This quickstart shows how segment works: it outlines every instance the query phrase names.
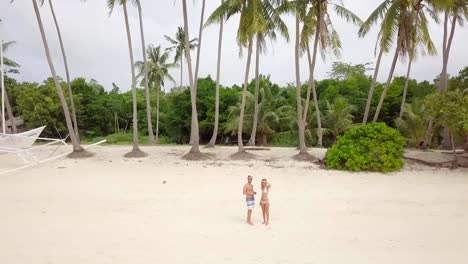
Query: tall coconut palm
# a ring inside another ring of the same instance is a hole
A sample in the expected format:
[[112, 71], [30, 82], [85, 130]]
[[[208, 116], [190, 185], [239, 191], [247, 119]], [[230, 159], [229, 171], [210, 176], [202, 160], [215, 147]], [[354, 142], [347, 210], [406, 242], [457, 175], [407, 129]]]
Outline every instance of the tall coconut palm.
[[[217, 64], [216, 80], [215, 97], [215, 116], [213, 132], [212, 136], [209, 142], [206, 147], [214, 147], [215, 145], [218, 133], [219, 123], [219, 96], [220, 80], [221, 60], [223, 35], [224, 19], [223, 15], [219, 21], [220, 26], [219, 31], [218, 43]], [[221, 4], [223, 4], [224, 0], [221, 0]]]
[[32, 2], [40, 32], [46, 56], [51, 73], [59, 97], [61, 102], [62, 107], [64, 112], [66, 123], [69, 133], [70, 138], [73, 146], [73, 150], [76, 154], [78, 152], [82, 152], [85, 150], [81, 146], [76, 136], [70, 116], [70, 113], [67, 102], [64, 95], [56, 73], [55, 68], [52, 61], [50, 52], [42, 21], [40, 13], [38, 4], [36, 0], [32, 0]]
[[134, 4], [137, 6], [139, 17], [140, 32], [141, 38], [141, 42], [143, 57], [143, 72], [145, 77], [143, 82], [145, 89], [146, 108], [147, 118], [148, 136], [150, 145], [155, 143], [154, 134], [152, 124], [152, 119], [151, 108], [150, 97], [148, 72], [146, 50], [145, 38], [144, 34], [142, 8], [140, 0], [133, 0]]
[[[306, 51], [309, 65], [309, 82], [306, 97], [305, 105], [300, 124], [304, 127], [299, 131], [305, 133], [305, 128], [307, 121], [307, 116], [309, 105], [310, 92], [312, 91], [314, 101], [317, 124], [317, 146], [322, 147], [322, 132], [320, 110], [318, 104], [318, 99], [315, 84], [315, 69], [318, 52], [320, 52], [323, 58], [327, 52], [331, 52], [336, 56], [340, 56], [341, 42], [338, 32], [334, 28], [328, 10], [333, 8], [336, 14], [347, 21], [356, 25], [361, 25], [362, 22], [360, 18], [340, 4], [325, 0], [313, 0], [308, 3], [308, 11], [303, 15], [304, 26], [300, 37], [301, 41], [302, 49]], [[314, 35], [314, 43], [312, 56], [311, 56], [309, 40]]]
[[182, 7], [184, 23], [184, 44], [185, 56], [187, 61], [189, 77], [190, 87], [191, 100], [192, 112], [191, 135], [192, 140], [193, 140], [191, 148], [189, 154], [196, 155], [192, 157], [196, 157], [200, 154], [199, 145], [199, 135], [198, 118], [196, 102], [196, 94], [197, 94], [195, 82], [193, 74], [190, 50], [189, 32], [187, 12], [186, 0], [182, 0]]
[[[465, 20], [468, 20], [468, 0], [453, 0], [449, 1], [437, 0], [439, 1], [433, 0], [431, 2], [438, 10], [444, 12], [444, 22], [443, 27], [444, 27], [442, 55], [443, 64], [439, 83], [438, 92], [441, 92], [446, 90], [448, 86], [448, 64], [451, 47], [457, 24], [463, 26]], [[425, 138], [425, 146], [429, 145], [432, 137], [433, 123], [433, 119], [430, 117]], [[450, 139], [448, 133], [445, 133], [444, 140], [445, 145], [450, 144]]]
[[427, 53], [430, 55], [436, 55], [436, 49], [427, 30], [427, 20], [424, 14], [421, 10], [413, 10], [413, 21], [414, 25], [411, 27], [410, 32], [411, 35], [410, 40], [410, 46], [408, 50], [408, 65], [405, 84], [403, 92], [402, 100], [399, 117], [402, 118], [404, 113], [408, 88], [411, 69], [413, 61], [417, 58], [418, 53], [418, 49], [423, 56]]
[[272, 5], [269, 0], [260, 0], [258, 4], [261, 5], [260, 13], [263, 26], [259, 27], [256, 33], [256, 58], [255, 79], [254, 112], [253, 121], [250, 139], [248, 145], [254, 146], [256, 141], [257, 127], [258, 123], [259, 105], [258, 101], [259, 99], [259, 80], [260, 82], [259, 71], [260, 55], [265, 49], [266, 43], [266, 39], [269, 38], [272, 40], [277, 40], [276, 31], [279, 31], [281, 35], [285, 37], [285, 39], [289, 41], [289, 37], [288, 30], [286, 25], [281, 18], [280, 7], [276, 8]]
[[[139, 70], [138, 79], [142, 78], [142, 83], [147, 82], [152, 85], [155, 90], [156, 96], [156, 132], [155, 143], [159, 143], [159, 119], [160, 95], [161, 89], [165, 84], [166, 79], [174, 83], [175, 81], [169, 72], [169, 69], [176, 67], [177, 65], [173, 63], [168, 62], [170, 54], [166, 51], [163, 51], [160, 46], [156, 47], [150, 45], [147, 50], [147, 57], [150, 59], [146, 61], [147, 74], [145, 74], [145, 67], [143, 61], [137, 61], [136, 65]], [[146, 81], [145, 78], [149, 78]]]
[[129, 54], [131, 72], [132, 80], [131, 85], [132, 89], [133, 109], [133, 148], [131, 152], [126, 154], [127, 157], [139, 157], [147, 155], [140, 150], [139, 146], [138, 129], [137, 104], [136, 89], [136, 79], [134, 62], [133, 53], [133, 49], [131, 35], [128, 18], [127, 7], [127, 0], [107, 0], [109, 11], [109, 15], [112, 14], [114, 8], [117, 2], [123, 7], [127, 38]]
[[237, 39], [238, 43], [241, 48], [247, 48], [247, 59], [244, 79], [243, 90], [241, 98], [241, 105], [238, 129], [238, 153], [242, 153], [245, 152], [242, 140], [244, 118], [245, 112], [245, 105], [250, 68], [254, 38], [259, 29], [266, 28], [266, 24], [263, 16], [262, 15], [262, 4], [260, 0], [254, 0], [250, 1], [246, 0], [228, 0], [224, 2], [212, 13], [207, 22], [209, 24], [219, 21], [225, 17], [228, 19], [235, 14], [240, 13], [240, 20], [237, 33]]
[[422, 9], [425, 5], [422, 5], [420, 0], [409, 1], [405, 0], [385, 0], [371, 15], [364, 23], [360, 30], [360, 35], [365, 36], [369, 31], [372, 25], [382, 20], [379, 33], [378, 40], [381, 50], [389, 50], [393, 43], [396, 42], [396, 46], [390, 71], [379, 101], [373, 120], [376, 123], [390, 84], [393, 78], [394, 71], [399, 57], [407, 56], [412, 44], [411, 34], [412, 28], [415, 25], [423, 27], [415, 30], [427, 31], [427, 24], [424, 23], [414, 24], [414, 20], [416, 16], [413, 15], [415, 11], [418, 15], [423, 15]]
[[[166, 35], [164, 36], [166, 40], [170, 42], [172, 46], [168, 48], [168, 50], [175, 51], [174, 62], [175, 63], [180, 60], [180, 87], [183, 87], [183, 59], [185, 52], [185, 35], [184, 30], [182, 27], [178, 27], [175, 38], [174, 39]], [[193, 39], [189, 41], [189, 49], [192, 50], [197, 47], [197, 39]]]
[[[76, 111], [73, 94], [71, 85], [71, 81], [68, 63], [66, 54], [62, 38], [61, 32], [55, 12], [52, 0], [49, 0], [49, 5], [54, 22], [56, 29], [59, 41], [60, 46], [65, 69], [66, 78], [69, 97], [70, 101], [71, 113], [74, 129], [76, 134], [77, 140], [80, 140], [79, 131], [76, 115]], [[42, 6], [44, 2], [44, 0], [40, 0], [41, 4]]]

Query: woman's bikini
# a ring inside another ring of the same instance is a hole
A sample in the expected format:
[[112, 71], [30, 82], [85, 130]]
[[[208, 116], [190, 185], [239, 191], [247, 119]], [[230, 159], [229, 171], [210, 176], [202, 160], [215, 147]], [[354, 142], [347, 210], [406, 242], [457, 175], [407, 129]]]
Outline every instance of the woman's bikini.
[[[264, 189], [262, 189], [262, 197], [260, 201], [260, 205], [265, 205], [269, 204], [268, 195], [268, 189], [266, 188]], [[265, 200], [264, 198], [264, 193], [266, 198]]]

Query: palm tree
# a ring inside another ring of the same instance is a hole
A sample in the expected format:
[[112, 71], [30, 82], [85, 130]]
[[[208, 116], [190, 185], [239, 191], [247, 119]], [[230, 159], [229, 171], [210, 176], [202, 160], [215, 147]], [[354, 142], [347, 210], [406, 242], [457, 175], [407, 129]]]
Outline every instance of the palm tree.
[[[5, 89], [1, 86], [2, 84], [0, 81], [0, 88], [4, 93], [5, 105], [7, 114], [12, 126], [12, 132], [17, 134], [17, 130], [16, 125], [14, 121], [14, 115], [11, 107], [7, 90], [5, 84]], [[11, 72], [17, 72], [17, 69], [20, 65], [12, 60], [11, 60], [6, 57], [2, 57], [4, 65], [5, 66], [12, 68], [8, 71]], [[0, 45], [2, 45], [2, 52], [6, 52], [11, 45], [15, 44], [14, 40], [7, 42], [2, 42]], [[5, 68], [5, 72], [1, 73], [3, 78], [6, 72], [7, 72]], [[1, 115], [1, 111], [5, 109], [1, 109], [0, 113]]]
[[190, 51], [189, 30], [187, 13], [186, 0], [182, 0], [182, 4], [184, 23], [184, 46], [185, 56], [187, 61], [189, 77], [190, 87], [191, 100], [192, 112], [191, 135], [191, 139], [193, 140], [191, 149], [189, 153], [192, 155], [192, 158], [199, 158], [198, 155], [200, 155], [199, 144], [199, 135], [198, 118], [196, 102], [196, 96], [197, 92], [194, 78], [192, 70], [192, 65]]
[[150, 144], [154, 144], [155, 140], [153, 131], [152, 122], [151, 108], [150, 97], [148, 72], [146, 52], [145, 50], [146, 48], [144, 33], [143, 24], [142, 13], [141, 0], [132, 0], [137, 7], [139, 16], [140, 31], [141, 37], [141, 41], [143, 57], [143, 72], [145, 77], [144, 80], [145, 94], [146, 104], [147, 122], [149, 141]]
[[417, 147], [422, 140], [424, 140], [426, 125], [425, 115], [426, 109], [423, 100], [419, 100], [407, 105], [406, 103], [403, 116], [396, 119], [395, 124], [399, 131], [409, 140], [409, 144], [414, 147]]
[[[172, 38], [166, 35], [164, 36], [168, 42], [169, 41], [173, 46], [169, 48], [167, 49], [173, 51], [174, 50], [175, 51], [174, 62], [175, 63], [180, 60], [180, 87], [183, 87], [183, 58], [185, 51], [185, 35], [184, 30], [182, 27], [178, 27], [178, 29], [176, 33], [175, 39]], [[193, 39], [189, 41], [189, 49], [192, 50], [196, 47], [197, 47], [197, 39]]]
[[247, 90], [253, 46], [254, 36], [264, 28], [266, 28], [266, 22], [263, 16], [261, 15], [263, 6], [261, 0], [254, 0], [250, 1], [244, 0], [227, 0], [220, 5], [211, 15], [207, 21], [207, 25], [219, 21], [224, 18], [229, 19], [232, 15], [240, 13], [240, 20], [237, 33], [237, 40], [240, 47], [247, 48], [247, 58], [243, 89], [241, 100], [241, 105], [238, 129], [238, 153], [242, 153], [245, 152], [242, 140], [244, 118]]
[[131, 152], [124, 155], [127, 157], [141, 157], [147, 155], [139, 149], [138, 129], [137, 108], [136, 85], [135, 67], [134, 65], [133, 50], [130, 30], [129, 25], [127, 10], [127, 0], [111, 0], [107, 0], [109, 11], [109, 15], [111, 15], [117, 1], [123, 6], [125, 23], [126, 29], [128, 46], [129, 52], [130, 64], [132, 79], [132, 85], [131, 83], [132, 88], [133, 106], [133, 148]]
[[[437, 1], [434, 0], [430, 2], [440, 11], [444, 12], [444, 27], [442, 57], [443, 63], [438, 90], [440, 92], [447, 90], [448, 86], [448, 63], [451, 47], [457, 24], [463, 27], [464, 21], [468, 19], [468, 0], [459, 0], [445, 1], [441, 0]], [[432, 137], [433, 123], [433, 118], [431, 117], [427, 128], [426, 133], [424, 144], [425, 146], [429, 145]], [[448, 133], [444, 133], [444, 143], [449, 144], [450, 142]], [[450, 19], [451, 21], [449, 26]]]
[[406, 104], [406, 100], [412, 63], [417, 57], [419, 48], [422, 55], [426, 55], [426, 50], [429, 55], [435, 55], [436, 51], [435, 47], [431, 39], [428, 31], [424, 31], [427, 29], [427, 20], [423, 12], [419, 10], [414, 10], [413, 13], [414, 17], [413, 20], [414, 24], [411, 28], [410, 35], [411, 33], [410, 46], [408, 52], [408, 67], [407, 71], [405, 84], [402, 99], [402, 104], [401, 104], [399, 117], [402, 118], [404, 113], [404, 109]]
[[343, 97], [336, 97], [333, 103], [326, 102], [327, 104], [327, 110], [325, 111], [324, 122], [326, 129], [332, 136], [335, 143], [337, 138], [337, 137], [347, 130], [353, 127], [353, 122], [354, 116], [352, 115], [357, 109], [354, 105], [350, 105], [347, 100]]
[[261, 5], [260, 14], [260, 18], [263, 25], [258, 27], [258, 31], [256, 34], [256, 58], [255, 81], [254, 112], [252, 129], [250, 139], [248, 145], [254, 146], [256, 141], [257, 126], [258, 122], [259, 106], [258, 100], [259, 98], [259, 84], [260, 80], [259, 75], [259, 69], [260, 55], [265, 49], [266, 43], [266, 39], [269, 38], [272, 40], [276, 40], [277, 36], [275, 31], [278, 30], [285, 39], [289, 42], [289, 37], [288, 30], [286, 25], [281, 18], [280, 8], [276, 8], [271, 4], [269, 0], [259, 0], [257, 5]]
[[[76, 112], [73, 94], [71, 84], [71, 80], [70, 76], [68, 63], [67, 59], [63, 42], [61, 33], [57, 18], [55, 14], [54, 8], [53, 5], [52, 0], [49, 0], [49, 5], [52, 15], [56, 29], [58, 37], [64, 64], [66, 76], [67, 84], [68, 91], [70, 99], [71, 115], [73, 120], [73, 124], [77, 139], [78, 140], [80, 140], [78, 125], [76, 116]], [[44, 2], [44, 0], [40, 0], [41, 4], [42, 6]]]
[[34, 9], [41, 36], [46, 56], [54, 83], [64, 112], [66, 123], [69, 133], [70, 138], [73, 146], [73, 150], [75, 153], [80, 152], [84, 152], [84, 150], [81, 146], [79, 141], [76, 136], [70, 116], [70, 113], [67, 102], [64, 95], [56, 73], [55, 68], [52, 61], [50, 52], [43, 25], [39, 9], [38, 4], [36, 0], [32, 0], [32, 2]]
[[[302, 49], [306, 51], [309, 65], [309, 80], [304, 110], [297, 116], [301, 116], [299, 123], [301, 127], [299, 133], [305, 133], [305, 127], [307, 123], [307, 116], [309, 105], [310, 92], [312, 91], [314, 101], [317, 124], [317, 135], [318, 139], [317, 144], [320, 148], [322, 145], [322, 136], [321, 117], [315, 85], [315, 68], [318, 51], [324, 57], [326, 52], [330, 51], [336, 56], [340, 56], [341, 42], [338, 33], [334, 28], [328, 10], [334, 8], [336, 14], [347, 21], [359, 26], [362, 22], [360, 18], [340, 4], [325, 0], [311, 0], [298, 6], [301, 10], [308, 7], [309, 11], [299, 11], [296, 19], [296, 23], [300, 23], [300, 17], [303, 16], [304, 25], [302, 30], [302, 34], [298, 33], [297, 41], [301, 40], [301, 43], [297, 43]], [[313, 52], [311, 57], [309, 39], [315, 34]], [[300, 154], [307, 153], [305, 147], [305, 135], [301, 135], [304, 146], [300, 147]], [[300, 83], [298, 81], [296, 90], [300, 98]], [[297, 65], [296, 75], [298, 75], [299, 66]], [[296, 25], [298, 32], [300, 26]]]
[[[160, 46], [156, 47], [150, 45], [147, 50], [147, 56], [149, 59], [146, 67], [148, 72], [145, 75], [145, 69], [144, 62], [140, 61], [136, 61], [136, 65], [139, 70], [138, 79], [142, 78], [142, 83], [147, 82], [154, 87], [156, 95], [156, 134], [155, 143], [159, 143], [159, 109], [160, 105], [159, 102], [160, 97], [161, 87], [165, 85], [165, 80], [167, 79], [174, 83], [175, 81], [169, 72], [169, 69], [177, 66], [176, 64], [168, 62], [170, 54], [166, 51], [163, 51]], [[149, 78], [146, 81], [145, 78]]]
[[[422, 9], [425, 5], [422, 5], [420, 0], [414, 1], [392, 0], [385, 0], [370, 16], [364, 23], [360, 30], [360, 36], [365, 36], [369, 31], [372, 25], [376, 23], [380, 18], [382, 21], [378, 37], [378, 41], [381, 51], [384, 52], [390, 49], [394, 41], [396, 41], [396, 46], [390, 71], [379, 101], [373, 120], [376, 123], [390, 84], [392, 80], [397, 61], [400, 56], [404, 57], [408, 54], [412, 44], [412, 31], [413, 26], [417, 26], [421, 28], [413, 29], [419, 32], [426, 32], [428, 31], [426, 23], [421, 23], [415, 24], [414, 21], [417, 16], [420, 20], [425, 19]], [[370, 101], [368, 100], [368, 105], [370, 105]]]
[[[217, 64], [216, 81], [215, 102], [215, 118], [214, 125], [213, 134], [209, 142], [206, 147], [214, 147], [217, 137], [219, 125], [219, 96], [220, 80], [221, 58], [222, 45], [223, 35], [224, 19], [224, 15], [219, 21], [220, 27], [219, 32], [218, 47]], [[221, 0], [221, 4], [223, 4], [224, 0]]]

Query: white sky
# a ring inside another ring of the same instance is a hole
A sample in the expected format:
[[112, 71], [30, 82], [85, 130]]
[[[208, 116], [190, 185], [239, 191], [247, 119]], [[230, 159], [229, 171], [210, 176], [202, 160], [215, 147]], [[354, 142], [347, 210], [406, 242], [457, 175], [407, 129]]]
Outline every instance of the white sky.
[[[105, 0], [90, 0], [83, 2], [76, 0], [54, 0], [54, 7], [60, 23], [72, 77], [94, 78], [107, 89], [111, 89], [111, 83], [115, 82], [123, 91], [130, 88], [131, 79], [124, 19], [121, 7], [117, 7], [109, 18]], [[24, 81], [41, 82], [50, 75], [31, 1], [17, 0], [12, 4], [7, 0], [0, 0], [0, 38], [6, 41], [14, 40], [18, 43], [8, 51], [7, 56], [21, 64], [20, 74], [13, 77]], [[181, 0], [141, 0], [143, 9], [146, 44], [162, 45], [165, 49], [170, 44], [162, 37], [165, 35], [174, 36], [178, 26], [183, 24]], [[341, 59], [328, 57], [326, 61], [318, 60], [316, 75], [318, 79], [326, 78], [332, 62], [338, 60], [354, 63], [374, 62], [375, 30], [364, 39], [358, 39], [357, 28], [334, 16], [334, 24], [342, 39], [343, 47]], [[272, 81], [282, 85], [294, 81], [294, 42], [281, 39], [274, 43], [269, 42], [267, 53], [261, 57], [261, 74], [271, 74]], [[235, 37], [239, 17], [234, 17], [225, 24], [221, 80], [223, 85], [241, 84], [244, 77], [245, 65], [245, 56], [239, 59], [239, 51]], [[432, 81], [441, 69], [441, 50], [442, 26], [432, 23], [430, 28], [439, 56], [419, 58], [413, 67], [413, 78]], [[199, 76], [204, 77], [209, 74], [214, 77], [216, 72], [217, 46], [219, 25], [212, 25], [204, 31]], [[468, 28], [457, 28], [451, 52], [448, 73], [455, 74], [468, 64], [468, 56], [465, 52], [468, 38]], [[48, 3], [40, 8], [55, 66], [60, 76], [65, 76], [58, 41]], [[368, 0], [343, 0], [346, 7], [354, 12], [364, 20], [382, 1]], [[142, 60], [141, 46], [137, 10], [129, 4], [130, 25], [132, 33], [135, 60]], [[197, 37], [201, 7], [201, 0], [187, 0], [189, 11], [190, 38]], [[386, 80], [391, 60], [391, 55], [387, 55], [382, 63], [379, 81]], [[219, 4], [221, 0], [207, 0], [205, 19]], [[287, 15], [284, 19], [290, 29], [291, 40], [294, 40], [294, 18]], [[305, 58], [301, 65], [301, 80], [306, 81], [308, 77]], [[404, 75], [407, 67], [402, 63], [398, 63], [396, 75]], [[180, 71], [176, 69], [171, 72], [178, 83]], [[188, 76], [184, 66], [184, 84], [188, 83]], [[194, 62], [196, 53], [192, 51], [192, 58]], [[172, 88], [172, 84], [168, 83], [166, 89]], [[251, 71], [253, 75], [254, 68], [252, 63]]]

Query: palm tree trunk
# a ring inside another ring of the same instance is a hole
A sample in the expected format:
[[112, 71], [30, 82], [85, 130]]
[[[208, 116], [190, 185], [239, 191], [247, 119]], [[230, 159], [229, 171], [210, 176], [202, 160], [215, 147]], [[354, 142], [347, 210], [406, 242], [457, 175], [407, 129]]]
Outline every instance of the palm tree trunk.
[[[202, 38], [203, 26], [204, 17], [205, 5], [205, 0], [203, 0], [202, 7], [201, 17], [199, 30], [199, 34], [197, 52], [196, 62], [194, 80], [194, 86], [195, 94], [197, 94], [198, 86], [198, 78], [199, 66], [201, 47]], [[193, 135], [194, 137], [194, 131], [191, 132], [189, 144], [192, 145], [194, 140]], [[193, 114], [192, 116], [192, 120], [194, 118]], [[195, 127], [192, 127], [192, 131], [194, 128]]]
[[255, 85], [254, 102], [254, 112], [252, 129], [250, 139], [248, 143], [248, 145], [253, 146], [255, 146], [257, 129], [258, 119], [259, 106], [258, 102], [259, 98], [259, 71], [260, 45], [261, 43], [257, 36], [256, 47], [256, 64], [255, 75], [256, 81]]
[[399, 55], [400, 48], [400, 44], [398, 43], [396, 48], [392, 64], [388, 78], [381, 95], [373, 120], [373, 122], [377, 122], [381, 109], [389, 87], [391, 82], [392, 81], [394, 72]]
[[[216, 76], [216, 81], [215, 102], [215, 118], [213, 134], [207, 146], [208, 147], [214, 147], [217, 138], [219, 122], [219, 98], [220, 78], [221, 54], [222, 47], [223, 31], [224, 17], [220, 22], [220, 27], [218, 45], [217, 71]], [[221, 1], [223, 4], [223, 0]]]
[[[448, 72], [447, 74], [449, 54], [456, 26], [456, 22], [457, 18], [455, 16], [452, 22], [450, 33], [450, 36], [448, 36], [449, 19], [449, 15], [448, 11], [445, 11], [444, 18], [444, 24], [443, 47], [443, 68], [441, 73], [439, 86], [437, 92], [445, 91], [448, 87]], [[424, 144], [424, 148], [430, 146], [432, 140], [433, 132], [433, 119], [434, 118], [430, 117], [428, 122], [428, 126], [426, 132]], [[444, 134], [444, 143], [446, 149], [450, 141], [446, 128]]]
[[73, 94], [71, 84], [71, 80], [69, 72], [68, 64], [64, 46], [62, 39], [60, 28], [58, 24], [58, 20], [57, 20], [53, 6], [52, 0], [49, 0], [49, 4], [50, 8], [56, 28], [59, 41], [63, 58], [66, 75], [68, 91], [70, 99], [71, 114], [72, 116], [74, 128], [78, 142], [80, 140], [78, 125], [76, 115], [76, 111], [75, 107]]
[[298, 11], [296, 11], [296, 28], [295, 51], [295, 63], [296, 85], [296, 91], [297, 113], [297, 118], [299, 138], [299, 146], [300, 154], [308, 153], [307, 148], [305, 142], [305, 126], [303, 125], [302, 102], [301, 92], [300, 69], [299, 57], [300, 47], [300, 19]]
[[318, 147], [322, 147], [322, 130], [320, 112], [315, 84], [314, 72], [315, 72], [316, 61], [318, 50], [319, 31], [320, 30], [316, 29], [316, 33], [314, 45], [314, 51], [312, 60], [311, 61], [309, 45], [307, 48], [307, 53], [310, 73], [309, 82], [309, 89], [306, 102], [306, 106], [304, 110], [303, 119], [304, 127], [307, 122], [307, 116], [309, 104], [310, 91], [312, 89], [315, 108], [317, 123], [317, 135], [318, 139], [317, 144]]
[[382, 57], [384, 53], [384, 49], [382, 48], [381, 47], [376, 63], [376, 68], [375, 68], [373, 77], [369, 91], [368, 97], [365, 110], [362, 124], [364, 125], [367, 123], [370, 110], [373, 97], [374, 90], [377, 83], [377, 79], [380, 67]]
[[402, 118], [403, 116], [404, 111], [406, 102], [407, 92], [409, 83], [409, 79], [411, 70], [412, 62], [413, 61], [412, 58], [410, 58], [408, 63], [408, 67], [407, 72], [405, 84], [402, 98], [402, 102], [401, 104], [399, 117]]
[[47, 41], [40, 14], [38, 6], [36, 0], [32, 0], [35, 13], [45, 51], [50, 70], [57, 90], [58, 95], [60, 99], [64, 113], [67, 127], [69, 134], [73, 147], [73, 152], [80, 152], [84, 151], [79, 142], [74, 131], [67, 103], [57, 76], [51, 57], [50, 52]]
[[196, 154], [200, 153], [199, 146], [199, 134], [198, 121], [196, 101], [196, 87], [192, 70], [189, 42], [189, 33], [187, 13], [186, 0], [183, 0], [183, 15], [184, 21], [185, 43], [185, 54], [188, 66], [189, 77], [191, 97], [192, 113], [191, 136], [193, 139], [193, 143], [191, 148], [190, 153], [194, 153]]
[[243, 128], [244, 115], [245, 111], [246, 98], [248, 83], [250, 68], [252, 53], [252, 52], [253, 41], [251, 37], [248, 42], [248, 51], [245, 76], [244, 83], [244, 85], [242, 93], [241, 106], [241, 110], [239, 119], [238, 132], [238, 153], [246, 151], [244, 150], [242, 138]]
[[183, 55], [181, 55], [180, 58], [180, 87], [182, 90], [183, 84]]
[[198, 81], [199, 67], [200, 57], [203, 32], [204, 13], [205, 9], [205, 0], [203, 0], [202, 4], [202, 8], [201, 15], [199, 31], [198, 40], [197, 55], [196, 59], [195, 74], [195, 80], [194, 78], [195, 84], [195, 91], [197, 91], [198, 84], [197, 79]]
[[[12, 133], [17, 133], [17, 130], [15, 122], [14, 122], [15, 120], [11, 106], [7, 90], [5, 88], [4, 94], [5, 98], [5, 105], [7, 114], [9, 119], [12, 126]], [[1, 83], [0, 86], [1, 88]], [[5, 86], [6, 88], [6, 85]], [[3, 87], [2, 88], [3, 90]]]
[[160, 87], [159, 83], [156, 83], [156, 119], [156, 134], [155, 143], [158, 144], [159, 142], [159, 117], [160, 99]]
[[127, 12], [126, 1], [123, 1], [124, 15], [126, 27], [127, 39], [129, 51], [130, 63], [131, 68], [132, 82], [131, 87], [132, 85], [133, 108], [133, 148], [132, 152], [138, 152], [140, 151], [139, 147], [138, 130], [138, 124], [137, 107], [136, 84], [135, 72], [134, 63], [132, 43], [129, 25], [128, 16]]
[[143, 25], [142, 14], [141, 2], [140, 0], [137, 4], [139, 17], [140, 29], [142, 49], [143, 54], [144, 70], [144, 78], [145, 92], [146, 102], [147, 124], [148, 128], [149, 142], [150, 144], [154, 144], [155, 142], [153, 130], [152, 125], [152, 118], [151, 109], [150, 94], [149, 87], [148, 70], [147, 61], [146, 48]]

